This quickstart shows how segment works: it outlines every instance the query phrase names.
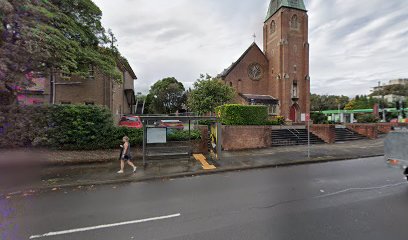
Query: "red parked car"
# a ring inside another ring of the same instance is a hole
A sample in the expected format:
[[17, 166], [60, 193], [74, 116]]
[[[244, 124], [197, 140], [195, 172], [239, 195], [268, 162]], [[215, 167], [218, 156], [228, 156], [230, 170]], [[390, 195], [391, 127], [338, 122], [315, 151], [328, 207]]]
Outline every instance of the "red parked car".
[[119, 122], [119, 126], [127, 127], [132, 128], [140, 129], [143, 128], [143, 125], [141, 120], [139, 116], [123, 116]]

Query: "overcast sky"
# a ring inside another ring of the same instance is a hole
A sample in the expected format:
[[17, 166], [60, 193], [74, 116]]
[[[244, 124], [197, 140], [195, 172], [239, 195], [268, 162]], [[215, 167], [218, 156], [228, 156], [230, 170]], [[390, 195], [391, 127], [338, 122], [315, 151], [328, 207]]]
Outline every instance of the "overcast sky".
[[[128, 59], [138, 78], [135, 86], [137, 92], [146, 92], [155, 81], [171, 76], [181, 81], [189, 88], [201, 72], [215, 76], [239, 57], [253, 41], [252, 35], [256, 32], [258, 45], [262, 48], [262, 27], [270, 0], [98, 0], [93, 0], [103, 10], [103, 23], [106, 29], [111, 28], [117, 37], [120, 51]], [[342, 94], [350, 96], [368, 93], [371, 87], [394, 78], [408, 78], [408, 5], [406, 0], [305, 0], [309, 16], [309, 41], [311, 46], [310, 61], [311, 88], [313, 93], [326, 94]]]

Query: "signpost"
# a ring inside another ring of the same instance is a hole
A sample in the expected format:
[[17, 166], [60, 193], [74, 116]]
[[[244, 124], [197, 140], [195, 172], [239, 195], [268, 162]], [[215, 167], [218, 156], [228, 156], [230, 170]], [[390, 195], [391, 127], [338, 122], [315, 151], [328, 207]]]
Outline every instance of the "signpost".
[[310, 142], [310, 113], [305, 113], [301, 114], [301, 121], [303, 122], [307, 122], [308, 138], [308, 157], [310, 160], [310, 145], [311, 147]]

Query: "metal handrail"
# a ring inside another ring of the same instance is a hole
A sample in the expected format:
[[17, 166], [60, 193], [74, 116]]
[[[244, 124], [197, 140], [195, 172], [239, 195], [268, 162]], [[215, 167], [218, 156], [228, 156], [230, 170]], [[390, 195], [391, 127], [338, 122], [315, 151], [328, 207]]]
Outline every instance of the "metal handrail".
[[353, 135], [357, 135], [357, 133], [347, 128], [344, 128], [347, 132]]
[[[286, 129], [298, 139], [298, 143], [300, 140], [299, 134], [300, 136], [300, 134], [298, 130], [294, 128], [293, 129], [287, 128]], [[282, 124], [279, 126], [281, 126], [281, 130], [283, 126], [286, 126]], [[297, 134], [292, 131], [293, 130], [297, 132]]]

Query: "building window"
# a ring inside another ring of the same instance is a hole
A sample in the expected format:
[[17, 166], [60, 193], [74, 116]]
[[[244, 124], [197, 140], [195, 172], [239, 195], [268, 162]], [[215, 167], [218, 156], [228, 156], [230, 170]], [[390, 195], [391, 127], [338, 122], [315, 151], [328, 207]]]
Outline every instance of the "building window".
[[292, 98], [298, 98], [298, 90], [297, 81], [294, 81], [292, 88]]
[[89, 102], [85, 102], [85, 105], [95, 105], [95, 103], [90, 101]]
[[95, 74], [94, 67], [93, 65], [90, 65], [89, 70], [89, 74], [88, 78], [92, 80], [96, 79], [95, 78]]
[[274, 20], [273, 20], [270, 25], [270, 31], [272, 35], [276, 30], [276, 24]]
[[271, 105], [268, 105], [268, 111], [269, 115], [277, 115], [277, 112], [278, 106], [275, 104]]
[[297, 15], [293, 15], [290, 22], [291, 28], [296, 29], [298, 28], [298, 19]]

